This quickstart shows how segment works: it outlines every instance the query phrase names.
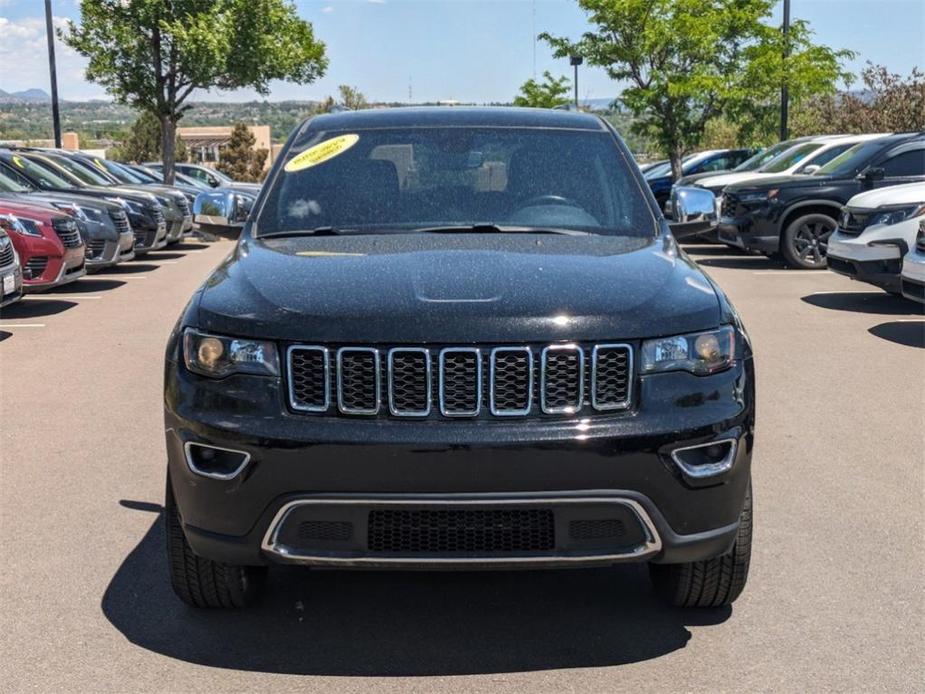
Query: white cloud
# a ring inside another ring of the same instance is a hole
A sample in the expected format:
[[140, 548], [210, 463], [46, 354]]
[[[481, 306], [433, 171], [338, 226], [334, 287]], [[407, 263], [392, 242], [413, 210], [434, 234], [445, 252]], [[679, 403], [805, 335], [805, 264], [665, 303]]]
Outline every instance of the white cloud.
[[324, 6], [320, 11], [325, 14], [329, 14], [335, 12], [335, 8], [332, 6]]
[[386, 0], [368, 0], [366, 1], [370, 4], [386, 4]]
[[[0, 89], [11, 92], [34, 88], [50, 91], [46, 32], [44, 17], [26, 17], [15, 20], [0, 16], [0, 35], [3, 39], [0, 43]], [[73, 99], [104, 98], [104, 89], [85, 81], [84, 72], [87, 60], [56, 38], [55, 49], [59, 96], [63, 99]], [[56, 28], [65, 27], [68, 19], [55, 16], [52, 22]]]

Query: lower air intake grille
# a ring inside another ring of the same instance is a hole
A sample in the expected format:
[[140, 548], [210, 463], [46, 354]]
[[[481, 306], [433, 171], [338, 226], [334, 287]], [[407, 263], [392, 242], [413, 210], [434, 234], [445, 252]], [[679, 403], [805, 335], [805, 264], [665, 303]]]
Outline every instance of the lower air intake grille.
[[593, 520], [577, 520], [569, 522], [569, 535], [572, 539], [581, 540], [610, 539], [623, 537], [626, 533], [626, 527], [623, 521], [619, 519], [597, 519]]
[[555, 547], [554, 516], [550, 509], [507, 509], [465, 510], [453, 509], [449, 510], [371, 510], [368, 521], [368, 549], [372, 552], [403, 553], [499, 553], [552, 551]]
[[297, 536], [300, 540], [338, 541], [342, 542], [350, 540], [353, 533], [353, 527], [351, 523], [339, 521], [325, 521], [316, 520], [312, 521], [304, 521], [298, 525]]

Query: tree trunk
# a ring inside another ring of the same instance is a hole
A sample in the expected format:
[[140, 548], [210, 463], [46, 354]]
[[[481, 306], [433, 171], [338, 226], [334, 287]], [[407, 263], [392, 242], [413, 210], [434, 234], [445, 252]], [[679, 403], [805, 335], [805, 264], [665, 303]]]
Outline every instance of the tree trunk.
[[673, 179], [676, 181], [682, 176], [682, 152], [680, 147], [672, 147], [669, 154]]
[[170, 116], [160, 115], [161, 129], [161, 145], [164, 183], [172, 185], [174, 183], [175, 163], [176, 125]]

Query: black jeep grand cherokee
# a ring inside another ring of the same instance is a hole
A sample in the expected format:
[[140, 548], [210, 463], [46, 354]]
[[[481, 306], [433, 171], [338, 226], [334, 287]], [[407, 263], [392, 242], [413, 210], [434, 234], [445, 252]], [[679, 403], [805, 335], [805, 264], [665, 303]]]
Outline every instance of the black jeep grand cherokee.
[[[717, 606], [735, 601], [746, 581], [751, 541], [750, 467], [754, 428], [754, 372], [750, 344], [735, 311], [720, 289], [679, 249], [623, 142], [606, 122], [586, 114], [528, 109], [395, 109], [318, 116], [298, 127], [272, 171], [232, 253], [194, 295], [168, 342], [165, 407], [168, 472], [166, 516], [171, 583], [181, 599], [195, 606], [240, 606], [256, 597], [268, 564], [384, 568], [575, 567], [634, 561], [649, 562], [655, 587], [674, 605]], [[217, 202], [212, 218], [236, 216]]]

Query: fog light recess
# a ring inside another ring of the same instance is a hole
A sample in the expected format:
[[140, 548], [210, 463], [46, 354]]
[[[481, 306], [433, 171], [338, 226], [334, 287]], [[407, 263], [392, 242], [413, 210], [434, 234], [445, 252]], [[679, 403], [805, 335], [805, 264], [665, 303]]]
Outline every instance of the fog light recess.
[[701, 479], [712, 477], [726, 472], [731, 469], [735, 461], [737, 446], [737, 439], [723, 439], [715, 441], [675, 449], [671, 454], [671, 458], [684, 474], [692, 478]]
[[191, 471], [198, 475], [219, 480], [230, 480], [238, 476], [250, 462], [250, 455], [246, 452], [187, 441], [184, 447], [187, 464]]

